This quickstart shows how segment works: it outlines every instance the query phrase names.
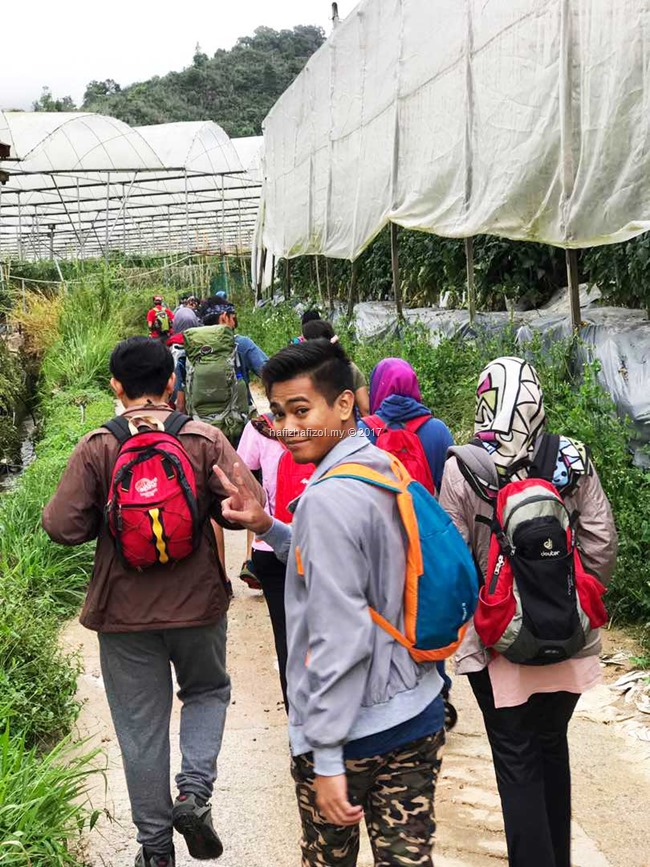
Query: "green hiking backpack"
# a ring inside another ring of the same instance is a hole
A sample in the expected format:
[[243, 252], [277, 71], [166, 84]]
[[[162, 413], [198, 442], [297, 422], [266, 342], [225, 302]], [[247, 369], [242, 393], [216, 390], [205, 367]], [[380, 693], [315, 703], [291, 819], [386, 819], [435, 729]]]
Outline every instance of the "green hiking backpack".
[[157, 310], [153, 324], [154, 326], [154, 330], [163, 335], [169, 333], [171, 324], [168, 313], [165, 309]]
[[186, 395], [188, 411], [202, 420], [219, 428], [232, 443], [237, 442], [251, 414], [247, 385], [242, 376], [240, 360], [236, 348], [234, 330], [224, 325], [213, 325], [187, 329], [184, 334], [187, 363], [187, 378]]

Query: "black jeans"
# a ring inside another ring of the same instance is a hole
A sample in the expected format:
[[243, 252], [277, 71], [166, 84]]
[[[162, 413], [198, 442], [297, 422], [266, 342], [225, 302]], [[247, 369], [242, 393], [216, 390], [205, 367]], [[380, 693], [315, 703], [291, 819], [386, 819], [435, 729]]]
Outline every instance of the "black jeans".
[[485, 668], [482, 672], [469, 675], [469, 680], [483, 715], [487, 734], [490, 743], [502, 806], [508, 851], [508, 862], [511, 867], [570, 867], [571, 831], [571, 787], [567, 727], [580, 696], [565, 692], [533, 694], [524, 705], [496, 709], [489, 674]]
[[278, 662], [281, 687], [285, 706], [288, 711], [286, 672], [287, 660], [287, 648], [286, 625], [284, 598], [286, 571], [286, 564], [282, 563], [272, 552], [253, 549], [252, 556], [255, 574], [261, 585], [269, 612], [273, 631], [276, 654]]

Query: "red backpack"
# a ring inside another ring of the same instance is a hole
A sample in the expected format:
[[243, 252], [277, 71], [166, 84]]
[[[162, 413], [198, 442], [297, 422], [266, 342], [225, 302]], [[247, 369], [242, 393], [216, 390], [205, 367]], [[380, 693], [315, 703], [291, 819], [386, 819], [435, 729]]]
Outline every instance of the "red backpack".
[[602, 598], [606, 588], [583, 567], [575, 537], [575, 517], [570, 515], [556, 487], [544, 478], [530, 478], [508, 483], [498, 493], [492, 529], [485, 582], [479, 592], [479, 602], [474, 618], [476, 631], [484, 645], [502, 654], [512, 662], [537, 665], [554, 663], [571, 658], [584, 647], [589, 631], [604, 625], [608, 618]]
[[112, 475], [106, 512], [107, 523], [120, 557], [129, 568], [141, 570], [157, 564], [166, 565], [190, 556], [198, 546], [200, 532], [195, 475], [189, 457], [177, 436], [191, 418], [174, 411], [163, 423], [149, 417], [129, 419], [118, 417], [104, 425], [118, 440], [120, 447]]
[[559, 456], [560, 436], [544, 434], [525, 479], [506, 482], [499, 488], [493, 461], [479, 441], [450, 451], [456, 457], [462, 473], [476, 494], [493, 505], [493, 519], [477, 515], [475, 520], [490, 527], [490, 542], [485, 580], [479, 591], [479, 601], [474, 617], [475, 629], [484, 646], [519, 664], [543, 665], [570, 659], [584, 647], [589, 631], [607, 623], [607, 614], [602, 598], [606, 588], [583, 566], [576, 540], [577, 513], [569, 514], [562, 495], [568, 496], [572, 488], [559, 489], [553, 481]]
[[386, 423], [378, 415], [371, 415], [362, 419], [363, 423], [369, 428], [376, 437], [375, 445], [397, 457], [413, 480], [420, 482], [431, 494], [435, 494], [435, 486], [427, 457], [417, 432], [432, 416], [426, 415], [401, 423]]
[[[295, 461], [291, 453], [278, 437], [276, 441], [283, 445], [283, 453], [277, 468], [275, 506], [274, 517], [285, 523], [291, 523], [293, 519], [293, 512], [289, 510], [289, 504], [303, 493], [315, 469], [315, 465], [311, 463], [307, 464], [300, 464]], [[267, 415], [268, 422], [272, 425], [272, 417]]]

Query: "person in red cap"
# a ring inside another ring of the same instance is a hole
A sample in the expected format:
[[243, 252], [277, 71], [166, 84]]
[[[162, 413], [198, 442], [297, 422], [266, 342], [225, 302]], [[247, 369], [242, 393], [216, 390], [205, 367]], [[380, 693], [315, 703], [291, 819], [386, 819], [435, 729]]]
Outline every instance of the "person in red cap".
[[165, 304], [162, 296], [158, 295], [153, 297], [153, 306], [149, 311], [147, 315], [147, 321], [150, 337], [165, 340], [171, 336], [173, 327], [174, 314]]

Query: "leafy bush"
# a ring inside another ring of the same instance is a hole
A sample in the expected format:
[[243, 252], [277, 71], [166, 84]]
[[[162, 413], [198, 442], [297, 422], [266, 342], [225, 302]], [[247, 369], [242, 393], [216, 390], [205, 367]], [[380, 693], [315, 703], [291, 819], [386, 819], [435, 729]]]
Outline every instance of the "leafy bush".
[[92, 828], [99, 815], [95, 812], [89, 815], [84, 802], [85, 789], [88, 776], [96, 771], [92, 764], [97, 753], [82, 756], [67, 743], [60, 744], [44, 755], [29, 747], [22, 736], [11, 735], [8, 725], [0, 736], [0, 867], [62, 867], [79, 864], [74, 848], [86, 827]]

